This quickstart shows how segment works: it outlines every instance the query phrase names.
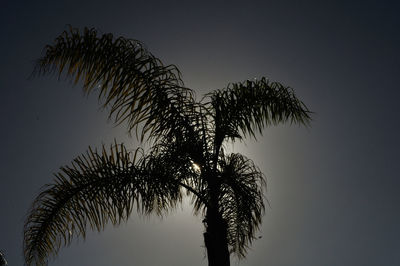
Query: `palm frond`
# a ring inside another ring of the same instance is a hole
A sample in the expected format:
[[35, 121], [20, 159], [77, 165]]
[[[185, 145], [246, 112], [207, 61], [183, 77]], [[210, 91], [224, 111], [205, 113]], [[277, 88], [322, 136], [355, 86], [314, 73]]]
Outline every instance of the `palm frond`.
[[99, 153], [90, 149], [87, 153], [75, 159], [70, 167], [64, 167], [56, 175], [55, 183], [47, 186], [45, 190], [39, 194], [33, 204], [29, 215], [25, 223], [24, 236], [24, 248], [26, 264], [44, 265], [49, 253], [57, 254], [62, 244], [68, 245], [74, 236], [85, 236], [87, 226], [100, 231], [110, 220], [113, 224], [117, 224], [122, 220], [126, 220], [131, 212], [134, 197], [133, 180], [138, 171], [131, 161], [130, 155], [124, 147], [115, 146], [111, 149], [111, 153], [106, 153], [105, 148]]
[[260, 80], [250, 80], [240, 83], [230, 83], [227, 88], [214, 91], [206, 95], [211, 98], [211, 105], [216, 128], [215, 131], [217, 142], [221, 142], [225, 138], [240, 138], [247, 135], [255, 137], [257, 132], [262, 134], [262, 130], [267, 126], [289, 121], [290, 122], [308, 125], [311, 119], [310, 112], [303, 102], [298, 99], [291, 88], [283, 86], [282, 84], [275, 82], [271, 82], [265, 77]]
[[255, 238], [255, 234], [260, 226], [265, 207], [263, 200], [263, 189], [265, 182], [262, 172], [257, 168], [251, 160], [240, 154], [231, 154], [220, 161], [222, 182], [221, 191], [220, 206], [223, 218], [227, 222], [228, 230], [227, 234], [231, 253], [235, 253], [239, 258], [243, 258], [248, 247]]
[[101, 231], [108, 222], [116, 225], [128, 219], [135, 205], [139, 213], [148, 214], [154, 212], [161, 215], [163, 211], [168, 210], [181, 200], [181, 193], [178, 185], [168, 178], [163, 170], [149, 164], [144, 155], [138, 150], [132, 155], [121, 145], [114, 145], [108, 153], [104, 147], [100, 153], [91, 149], [84, 155], [80, 156], [74, 160], [71, 167], [63, 167], [56, 177], [54, 184], [48, 186], [35, 200], [25, 224], [24, 235], [24, 249], [26, 264], [31, 265], [44, 265], [47, 257], [51, 254], [55, 255], [62, 245], [68, 245], [74, 237], [85, 237], [87, 228], [94, 230]]
[[[193, 91], [184, 87], [179, 70], [173, 65], [163, 65], [161, 61], [146, 50], [143, 44], [136, 40], [126, 39], [122, 37], [116, 38], [111, 34], [98, 35], [96, 30], [85, 28], [81, 34], [78, 30], [71, 27], [56, 38], [54, 45], [46, 45], [44, 56], [38, 61], [35, 73], [41, 75], [49, 73], [55, 73], [60, 77], [65, 73], [75, 84], [81, 81], [85, 92], [99, 91], [99, 100], [103, 100], [103, 106], [110, 106], [110, 118], [114, 118], [117, 124], [127, 121], [129, 130], [136, 128], [138, 124], [143, 123], [143, 128], [140, 135], [143, 141], [145, 136], [158, 137], [172, 132], [176, 135], [183, 126], [187, 130], [190, 126], [190, 122], [184, 120], [190, 117], [186, 114], [194, 111], [193, 102]], [[171, 125], [171, 121], [180, 121], [181, 128]], [[165, 124], [167, 120], [170, 124]]]
[[4, 266], [8, 265], [8, 264], [3, 253], [2, 252], [1, 250], [0, 252], [0, 266]]

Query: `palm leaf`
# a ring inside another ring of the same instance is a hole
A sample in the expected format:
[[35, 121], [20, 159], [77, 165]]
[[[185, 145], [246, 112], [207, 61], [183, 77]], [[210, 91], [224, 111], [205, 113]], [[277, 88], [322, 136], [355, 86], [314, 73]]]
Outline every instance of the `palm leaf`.
[[247, 81], [240, 83], [230, 83], [227, 88], [210, 92], [207, 96], [211, 98], [212, 113], [214, 117], [216, 141], [219, 146], [226, 137], [234, 139], [249, 135], [255, 138], [257, 131], [261, 134], [263, 129], [267, 126], [289, 121], [290, 122], [308, 125], [311, 119], [309, 110], [295, 95], [292, 89], [275, 82], [270, 82], [266, 77], [259, 80]]
[[8, 264], [3, 253], [0, 251], [0, 266], [4, 266], [8, 265]]
[[89, 149], [88, 153], [75, 159], [71, 167], [63, 167], [56, 177], [55, 183], [47, 187], [35, 200], [25, 224], [24, 235], [24, 249], [26, 264], [44, 265], [47, 257], [51, 254], [56, 254], [62, 245], [68, 245], [74, 237], [85, 237], [87, 228], [99, 231], [103, 230], [105, 225], [110, 222], [115, 225], [127, 220], [135, 205], [139, 213], [148, 214], [154, 212], [160, 215], [181, 200], [180, 186], [161, 169], [156, 167], [137, 150], [133, 156], [121, 145], [114, 145], [108, 153], [104, 147], [101, 153]]
[[[64, 31], [55, 41], [54, 45], [47, 45], [43, 57], [38, 61], [35, 73], [41, 75], [49, 73], [55, 73], [60, 77], [65, 73], [74, 83], [83, 82], [83, 88], [85, 92], [99, 91], [99, 100], [103, 100], [103, 106], [110, 106], [110, 118], [114, 118], [117, 124], [127, 121], [129, 132], [143, 122], [143, 127], [140, 134], [142, 141], [146, 135], [155, 138], [168, 134], [182, 134], [182, 128], [188, 131], [192, 123], [186, 119], [192, 117], [188, 114], [195, 111], [193, 96], [193, 91], [185, 87], [181, 79], [179, 70], [173, 65], [164, 66], [160, 60], [147, 51], [143, 44], [136, 40], [126, 39], [122, 37], [116, 38], [111, 34], [98, 35], [96, 30], [85, 28], [83, 33], [70, 27], [69, 31]], [[172, 126], [164, 121], [178, 121], [181, 127]]]
[[222, 179], [220, 205], [223, 218], [227, 223], [228, 228], [227, 230], [228, 240], [230, 248], [230, 252], [234, 253], [240, 258], [244, 257], [248, 247], [255, 238], [255, 234], [261, 224], [261, 220], [264, 213], [263, 190], [265, 183], [262, 172], [257, 168], [251, 160], [240, 154], [231, 154], [222, 158], [220, 162]]

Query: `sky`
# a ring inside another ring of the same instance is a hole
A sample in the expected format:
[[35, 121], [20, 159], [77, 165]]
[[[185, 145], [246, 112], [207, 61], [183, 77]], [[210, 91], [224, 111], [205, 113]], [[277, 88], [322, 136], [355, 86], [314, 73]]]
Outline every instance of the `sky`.
[[[198, 96], [215, 89], [223, 88], [230, 82], [237, 82], [264, 76], [294, 88], [298, 97], [314, 112], [312, 126], [308, 128], [286, 125], [268, 128], [256, 141], [250, 139], [229, 147], [235, 152], [241, 152], [253, 159], [267, 177], [266, 197], [269, 202], [258, 239], [252, 246], [245, 260], [232, 259], [231, 265], [250, 266], [315, 266], [400, 265], [400, 186], [399, 139], [400, 119], [398, 107], [400, 67], [400, 5], [398, 1], [170, 1], [15, 1], [4, 0], [0, 12], [1, 51], [0, 70], [1, 113], [0, 194], [0, 247], [10, 265], [23, 265], [22, 238], [24, 221], [32, 201], [44, 185], [52, 182], [54, 172], [90, 147], [100, 147], [112, 143], [114, 139], [134, 148], [139, 144], [135, 139], [127, 137], [126, 127], [116, 127], [107, 120], [107, 113], [100, 109], [95, 96], [85, 97], [79, 87], [53, 77], [30, 78], [35, 60], [39, 58], [45, 45], [51, 43], [70, 24], [76, 28], [94, 27], [102, 32], [139, 40], [145, 43], [150, 51], [167, 64], [176, 64], [182, 73], [185, 85], [195, 90]], [[130, 221], [115, 228], [109, 225], [103, 233], [94, 232], [62, 249], [56, 258], [50, 260], [49, 266], [90, 265], [148, 266], [161, 265], [207, 265], [202, 235], [201, 217], [195, 217], [186, 201], [181, 207], [162, 219], [155, 217], [145, 218], [134, 215]]]

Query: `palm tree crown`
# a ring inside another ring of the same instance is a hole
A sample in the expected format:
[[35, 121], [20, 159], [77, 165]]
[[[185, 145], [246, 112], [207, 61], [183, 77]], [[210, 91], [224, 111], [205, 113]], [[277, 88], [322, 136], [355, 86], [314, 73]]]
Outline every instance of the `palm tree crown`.
[[82, 83], [85, 93], [98, 92], [100, 102], [110, 110], [110, 118], [118, 124], [123, 123], [142, 140], [152, 144], [147, 153], [140, 148], [130, 153], [124, 145], [116, 143], [98, 150], [90, 148], [86, 153], [74, 159], [71, 165], [62, 167], [53, 184], [46, 187], [35, 200], [25, 223], [24, 236], [24, 246], [25, 260], [28, 265], [44, 265], [49, 255], [56, 254], [62, 245], [68, 245], [74, 237], [84, 237], [88, 228], [101, 231], [108, 222], [116, 225], [128, 219], [133, 210], [145, 215], [153, 213], [161, 215], [181, 202], [185, 193], [191, 197], [195, 213], [204, 217], [204, 240], [210, 265], [229, 265], [229, 254], [234, 253], [240, 258], [245, 256], [248, 246], [252, 243], [264, 212], [263, 189], [265, 183], [263, 175], [250, 159], [238, 153], [227, 154], [224, 148], [225, 141], [254, 137], [267, 126], [287, 122], [307, 125], [310, 121], [310, 111], [295, 95], [292, 89], [264, 78], [229, 84], [226, 88], [210, 92], [197, 102], [192, 90], [184, 86], [179, 70], [173, 65], [165, 65], [157, 58], [147, 51], [141, 42], [123, 38], [115, 38], [110, 34], [98, 35], [97, 30], [85, 28], [83, 32], [70, 28], [59, 36], [52, 45], [46, 47], [44, 56], [38, 61], [36, 73], [40, 75], [52, 73], [69, 77], [76, 83]]

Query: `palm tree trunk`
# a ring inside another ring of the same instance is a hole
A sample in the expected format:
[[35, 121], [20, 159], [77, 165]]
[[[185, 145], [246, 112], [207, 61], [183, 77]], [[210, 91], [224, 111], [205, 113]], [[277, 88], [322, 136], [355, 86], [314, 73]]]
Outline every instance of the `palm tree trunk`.
[[205, 244], [207, 250], [208, 264], [210, 266], [230, 266], [230, 259], [228, 247], [227, 236], [227, 227], [226, 223], [222, 218], [222, 217], [219, 213], [208, 210], [207, 212], [205, 221], [206, 231], [204, 234], [204, 238]]

